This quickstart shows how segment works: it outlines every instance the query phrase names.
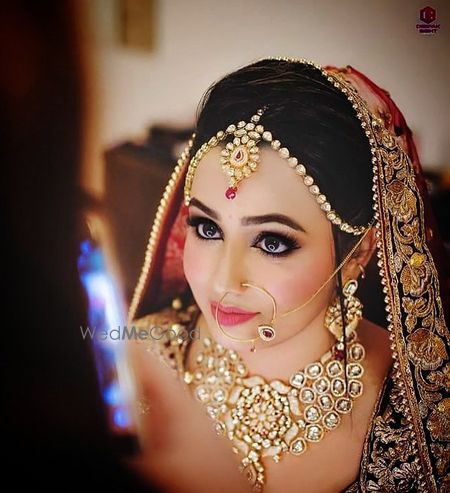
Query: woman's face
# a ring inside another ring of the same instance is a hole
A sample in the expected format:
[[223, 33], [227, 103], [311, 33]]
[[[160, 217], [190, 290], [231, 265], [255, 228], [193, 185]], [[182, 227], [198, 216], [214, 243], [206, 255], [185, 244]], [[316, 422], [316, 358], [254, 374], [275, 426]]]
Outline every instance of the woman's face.
[[184, 251], [184, 271], [193, 294], [215, 339], [227, 347], [240, 347], [222, 336], [216, 324], [215, 306], [226, 292], [221, 307], [233, 307], [257, 314], [249, 317], [219, 313], [222, 328], [230, 335], [239, 339], [257, 337], [256, 329], [259, 324], [269, 323], [272, 317], [272, 302], [268, 296], [256, 289], [242, 286], [246, 282], [254, 284], [269, 292], [276, 301], [278, 315], [273, 325], [277, 334], [271, 345], [278, 344], [297, 334], [319, 317], [323, 317], [334, 290], [334, 280], [330, 281], [313, 300], [301, 309], [280, 319], [282, 314], [299, 306], [309, 299], [329, 277], [334, 269], [334, 251], [331, 224], [302, 180], [278, 153], [269, 148], [260, 148], [260, 163], [256, 172], [239, 183], [236, 197], [231, 201], [224, 196], [229, 183], [219, 164], [221, 147], [216, 147], [207, 153], [196, 170], [191, 191], [188, 221], [189, 226]]

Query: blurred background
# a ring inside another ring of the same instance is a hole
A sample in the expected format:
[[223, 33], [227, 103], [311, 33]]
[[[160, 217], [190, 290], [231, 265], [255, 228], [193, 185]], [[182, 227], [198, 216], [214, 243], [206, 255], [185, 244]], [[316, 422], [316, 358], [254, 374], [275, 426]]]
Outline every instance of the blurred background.
[[[16, 486], [59, 488], [69, 485], [80, 489], [98, 487], [115, 491], [145, 491], [145, 487], [122, 466], [117, 454], [121, 446], [111, 439], [102, 407], [90, 345], [79, 336], [79, 325], [86, 325], [87, 307], [76, 266], [80, 243], [87, 233], [80, 212], [88, 210], [96, 214], [96, 233], [110, 255], [112, 268], [122, 284], [125, 301], [129, 301], [143, 258], [148, 235], [161, 194], [179, 152], [193, 129], [198, 101], [211, 83], [234, 69], [265, 56], [305, 57], [326, 65], [353, 66], [390, 92], [413, 132], [427, 180], [442, 237], [450, 249], [449, 192], [450, 188], [449, 99], [450, 4], [446, 1], [384, 0], [365, 2], [358, 0], [249, 0], [245, 2], [206, 0], [56, 0], [30, 1], [2, 1], [0, 8], [0, 131], [4, 205], [2, 221], [4, 252], [2, 273], [5, 322], [2, 367], [6, 380], [4, 430], [9, 471], [14, 471]], [[421, 10], [427, 6], [436, 9], [436, 33], [419, 33]]]

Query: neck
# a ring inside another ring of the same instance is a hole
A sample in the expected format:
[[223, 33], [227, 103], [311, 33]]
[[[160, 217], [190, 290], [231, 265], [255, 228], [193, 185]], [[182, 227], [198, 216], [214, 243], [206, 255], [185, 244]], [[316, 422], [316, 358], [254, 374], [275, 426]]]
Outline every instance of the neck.
[[255, 353], [250, 351], [251, 343], [238, 343], [226, 339], [220, 333], [216, 338], [217, 330], [210, 330], [202, 313], [198, 319], [197, 326], [200, 330], [201, 337], [200, 341], [194, 341], [189, 359], [194, 362], [195, 354], [201, 348], [201, 339], [208, 337], [226, 347], [231, 347], [236, 350], [249, 369], [250, 374], [256, 374], [268, 379], [281, 379], [287, 381], [292, 373], [303, 368], [308, 364], [319, 360], [321, 356], [329, 350], [336, 341], [334, 337], [323, 325], [325, 310], [320, 313], [295, 335], [284, 341], [269, 346], [263, 341], [257, 340]]

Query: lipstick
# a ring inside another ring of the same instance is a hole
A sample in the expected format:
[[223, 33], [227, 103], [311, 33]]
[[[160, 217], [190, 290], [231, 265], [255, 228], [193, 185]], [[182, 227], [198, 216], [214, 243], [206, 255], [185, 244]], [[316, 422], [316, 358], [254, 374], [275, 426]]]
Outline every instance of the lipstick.
[[[251, 312], [235, 307], [231, 306], [227, 307], [221, 305], [218, 310], [217, 317], [220, 324], [224, 326], [232, 326], [242, 324], [255, 317], [259, 312]], [[218, 303], [216, 302], [211, 302], [211, 311], [214, 318], [216, 314], [216, 310]]]

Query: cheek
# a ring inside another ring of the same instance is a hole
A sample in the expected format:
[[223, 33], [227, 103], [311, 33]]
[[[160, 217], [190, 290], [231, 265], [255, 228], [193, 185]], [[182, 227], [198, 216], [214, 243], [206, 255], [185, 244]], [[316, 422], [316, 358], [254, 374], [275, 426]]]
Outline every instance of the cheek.
[[[331, 258], [324, 262], [325, 254], [322, 256], [314, 253], [309, 256], [305, 256], [302, 260], [297, 262], [285, 271], [284, 275], [280, 275], [273, 279], [271, 283], [272, 288], [271, 291], [277, 299], [282, 310], [288, 310], [299, 305], [313, 295], [328, 278], [332, 272], [333, 266]], [[320, 305], [329, 300], [330, 292], [333, 282], [331, 279], [327, 286], [325, 286], [315, 299], [311, 301], [311, 307], [318, 304]]]
[[211, 267], [209, 264], [209, 258], [204, 251], [200, 254], [201, 245], [188, 234], [185, 243], [183, 254], [183, 268], [186, 279], [194, 294], [207, 287], [208, 281], [208, 276], [211, 271]]

